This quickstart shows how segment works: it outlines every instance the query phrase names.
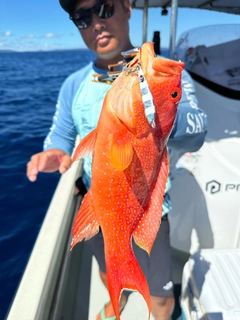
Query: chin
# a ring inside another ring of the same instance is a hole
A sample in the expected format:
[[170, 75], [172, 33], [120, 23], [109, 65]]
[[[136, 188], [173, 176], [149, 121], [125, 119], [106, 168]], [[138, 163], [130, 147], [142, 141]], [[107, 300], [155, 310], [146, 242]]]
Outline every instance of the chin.
[[112, 37], [103, 45], [101, 45], [98, 43], [95, 49], [96, 49], [96, 53], [99, 57], [107, 59], [110, 59], [121, 53], [121, 43], [118, 41], [113, 37]]
[[107, 47], [106, 48], [102, 48], [98, 50], [97, 50], [96, 54], [103, 59], [107, 60], [109, 59], [113, 59], [121, 54], [122, 51], [120, 47], [111, 48]]

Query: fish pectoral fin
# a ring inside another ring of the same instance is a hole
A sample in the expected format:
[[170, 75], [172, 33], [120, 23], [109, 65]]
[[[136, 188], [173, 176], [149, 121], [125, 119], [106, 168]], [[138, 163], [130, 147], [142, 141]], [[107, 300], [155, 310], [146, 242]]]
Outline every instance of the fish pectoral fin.
[[82, 158], [87, 157], [93, 154], [94, 149], [97, 137], [97, 130], [95, 129], [92, 131], [86, 136], [81, 140], [74, 153], [73, 158], [73, 162], [78, 159]]
[[145, 250], [150, 255], [151, 250], [159, 229], [161, 222], [162, 212], [162, 208], [166, 186], [168, 178], [169, 170], [169, 161], [168, 157], [167, 150], [166, 147], [163, 152], [157, 179], [154, 189], [153, 189], [149, 205], [136, 228], [133, 233], [134, 240], [136, 244]]
[[81, 205], [80, 208], [77, 213], [74, 223], [73, 227], [72, 236], [71, 251], [75, 244], [81, 241], [85, 238], [85, 240], [87, 240], [91, 238], [96, 234], [99, 232], [99, 224], [97, 221], [92, 203], [92, 199], [91, 190], [89, 190], [87, 194], [84, 197]]
[[133, 149], [131, 141], [129, 134], [126, 130], [122, 130], [122, 131], [117, 132], [112, 135], [112, 138], [110, 150], [110, 157], [111, 163], [117, 170], [122, 171], [126, 169], [130, 164], [132, 160], [133, 156]]

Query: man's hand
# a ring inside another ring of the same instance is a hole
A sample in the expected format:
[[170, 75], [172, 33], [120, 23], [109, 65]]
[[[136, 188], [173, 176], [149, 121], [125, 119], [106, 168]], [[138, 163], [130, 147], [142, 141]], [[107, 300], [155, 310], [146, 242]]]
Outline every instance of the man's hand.
[[32, 182], [36, 181], [38, 173], [41, 172], [53, 172], [58, 171], [62, 174], [68, 170], [72, 163], [72, 159], [71, 158], [68, 154], [63, 151], [59, 149], [50, 149], [33, 155], [27, 165], [27, 175], [28, 179]]

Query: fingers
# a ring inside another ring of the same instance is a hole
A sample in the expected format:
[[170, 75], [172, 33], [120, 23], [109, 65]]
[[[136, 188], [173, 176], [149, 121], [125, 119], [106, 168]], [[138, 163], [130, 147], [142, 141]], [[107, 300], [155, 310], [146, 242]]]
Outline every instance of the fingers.
[[36, 155], [32, 156], [30, 161], [28, 162], [27, 167], [27, 175], [28, 179], [32, 182], [36, 181], [38, 172], [40, 171], [38, 169], [39, 157], [37, 153]]
[[63, 151], [58, 149], [50, 149], [34, 155], [33, 155], [27, 165], [27, 175], [28, 179], [32, 182], [36, 181], [38, 173], [41, 172], [52, 172], [59, 171], [61, 174], [67, 171], [71, 165], [72, 161], [71, 157]]
[[27, 175], [28, 179], [32, 182], [36, 181], [38, 173], [41, 172], [52, 172], [57, 171], [59, 166], [59, 162], [58, 158], [55, 154], [54, 152], [50, 152], [46, 151], [33, 155], [27, 165]]

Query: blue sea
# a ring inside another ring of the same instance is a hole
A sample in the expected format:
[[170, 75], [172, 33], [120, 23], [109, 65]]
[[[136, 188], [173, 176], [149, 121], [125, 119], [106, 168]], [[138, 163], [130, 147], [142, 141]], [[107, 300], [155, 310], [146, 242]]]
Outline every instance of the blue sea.
[[[34, 52], [17, 53], [13, 52], [0, 52], [0, 255], [0, 319], [5, 319], [14, 297], [38, 234], [60, 176], [56, 173], [40, 173], [36, 182], [32, 183], [26, 178], [26, 165], [32, 155], [42, 150], [43, 141], [51, 125], [59, 90], [66, 77], [83, 66], [95, 56], [88, 50], [76, 50], [74, 51]], [[167, 57], [167, 51], [163, 50], [162, 55]]]
[[42, 151], [43, 140], [47, 133], [51, 124], [57, 98], [60, 87], [66, 77], [83, 66], [94, 57], [89, 50], [77, 50], [75, 51], [35, 52], [18, 53], [14, 52], [0, 54], [0, 319], [5, 319], [17, 289], [47, 210], [60, 176], [56, 173], [40, 173], [36, 182], [32, 183], [26, 178], [26, 165], [32, 154]]

